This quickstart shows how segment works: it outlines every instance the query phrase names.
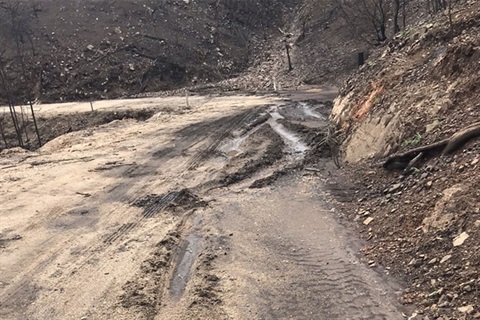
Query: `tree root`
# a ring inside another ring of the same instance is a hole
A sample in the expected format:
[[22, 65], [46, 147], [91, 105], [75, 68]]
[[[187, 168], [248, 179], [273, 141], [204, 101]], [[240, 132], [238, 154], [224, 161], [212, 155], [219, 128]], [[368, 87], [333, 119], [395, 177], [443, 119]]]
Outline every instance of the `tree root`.
[[458, 132], [452, 135], [447, 145], [444, 149], [442, 153], [443, 155], [448, 154], [456, 150], [470, 140], [476, 137], [480, 136], [480, 122], [477, 122]]
[[421, 158], [426, 158], [441, 155], [445, 155], [453, 152], [470, 140], [479, 136], [480, 136], [480, 122], [477, 122], [454, 134], [449, 138], [427, 145], [415, 148], [405, 152], [392, 155], [387, 159], [383, 165], [384, 168], [388, 170], [405, 170], [405, 169], [413, 166], [412, 162], [416, 163]]

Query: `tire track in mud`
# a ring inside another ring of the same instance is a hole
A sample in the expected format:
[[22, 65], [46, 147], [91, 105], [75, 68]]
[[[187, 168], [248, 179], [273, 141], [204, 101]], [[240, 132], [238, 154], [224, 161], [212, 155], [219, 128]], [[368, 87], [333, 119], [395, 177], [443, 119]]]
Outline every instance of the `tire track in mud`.
[[[139, 227], [145, 220], [154, 216], [165, 209], [171, 202], [176, 200], [178, 193], [174, 192], [170, 192], [165, 195], [164, 199], [160, 202], [148, 209], [139, 219], [125, 223], [116, 230], [101, 241], [93, 243], [77, 255], [83, 259], [74, 261], [67, 268], [71, 270], [81, 269], [87, 266], [94, 266], [91, 262], [96, 256], [105, 252], [105, 248], [112, 245], [120, 240], [127, 234]], [[207, 147], [195, 155], [187, 162], [182, 167], [181, 172], [194, 169], [214, 155], [215, 151], [225, 138], [229, 136], [231, 132], [241, 127], [256, 117], [260, 109], [257, 107], [237, 115], [233, 116], [231, 120], [226, 122], [209, 137], [212, 141]], [[15, 277], [16, 279], [20, 278], [16, 285], [3, 292], [0, 297], [0, 305], [5, 306], [12, 305], [17, 298], [18, 294], [25, 290], [32, 282], [32, 278], [27, 275], [31, 274], [35, 275], [45, 270], [50, 262], [56, 259], [66, 248], [62, 245], [58, 245], [58, 249], [53, 252], [50, 251], [46, 257], [42, 255], [32, 264]], [[101, 217], [108, 223], [114, 215], [117, 216], [123, 212], [127, 212], [131, 208], [131, 204], [150, 192], [158, 186], [151, 185], [147, 188], [140, 186], [129, 196], [128, 205], [123, 208], [116, 208]], [[112, 263], [107, 260], [106, 263], [101, 263], [96, 265], [95, 271], [101, 274], [102, 270], [106, 270]], [[45, 246], [49, 246], [58, 238], [55, 235], [45, 240]], [[63, 243], [69, 243], [79, 235], [76, 233], [65, 239]], [[124, 192], [120, 192], [118, 195], [119, 202], [125, 202], [124, 197]], [[206, 139], [200, 137], [198, 141], [194, 142], [189, 148], [201, 142]], [[156, 180], [148, 175], [151, 174], [145, 174], [150, 182]], [[54, 285], [59, 285], [62, 281], [61, 277]], [[126, 191], [130, 191], [132, 187], [127, 187]], [[47, 310], [41, 316], [46, 316]], [[132, 170], [132, 167], [126, 170]]]
[[257, 107], [250, 110], [244, 114], [234, 116], [232, 120], [226, 121], [224, 125], [220, 127], [212, 139], [212, 142], [203, 150], [197, 154], [189, 161], [187, 166], [187, 170], [193, 170], [213, 156], [219, 145], [235, 130], [240, 128], [244, 125], [253, 120], [257, 116], [261, 109]]
[[[212, 141], [207, 147], [195, 155], [180, 169], [180, 173], [186, 170], [193, 170], [214, 155], [214, 153], [223, 140], [231, 134], [235, 130], [246, 124], [257, 116], [261, 108], [256, 107], [238, 115], [232, 116], [231, 120], [226, 122], [213, 134]], [[127, 233], [138, 227], [144, 220], [152, 217], [165, 209], [171, 202], [176, 200], [179, 192], [168, 192], [161, 201], [147, 210], [140, 219], [126, 226], [125, 225], [104, 240], [105, 243], [113, 243]], [[130, 204], [140, 200], [142, 198], [137, 196], [129, 201]], [[195, 145], [198, 142], [194, 142]]]
[[[36, 259], [34, 263], [30, 264], [30, 267], [25, 267], [20, 274], [14, 278], [20, 281], [11, 281], [18, 284], [13, 287], [7, 288], [0, 296], [0, 306], [13, 305], [17, 299], [18, 295], [31, 285], [32, 279], [30, 275], [38, 274], [44, 271], [65, 249], [64, 245], [60, 245], [56, 244], [57, 235], [52, 235], [43, 242], [45, 247], [50, 247], [53, 243], [59, 247], [53, 252], [48, 252], [46, 257], [43, 255]], [[85, 248], [78, 254], [82, 259], [72, 261], [72, 264], [68, 266], [71, 270], [80, 269], [88, 266], [92, 266], [92, 261], [95, 257], [103, 253], [105, 248], [112, 245], [126, 234], [132, 231], [140, 225], [146, 218], [142, 217], [134, 222], [128, 222], [122, 225], [119, 229], [108, 236], [103, 241], [95, 242]], [[147, 181], [138, 186], [131, 196], [131, 198], [138, 200], [144, 195], [159, 186], [149, 184], [156, 179], [149, 175], [143, 175], [142, 180], [146, 177]], [[108, 222], [113, 215], [118, 215], [131, 209], [131, 201], [127, 201], [128, 204], [123, 209], [116, 207], [102, 217]], [[80, 231], [63, 240], [63, 244], [69, 243], [80, 235]], [[99, 265], [96, 271], [100, 272], [106, 269], [110, 264], [108, 260], [104, 266]], [[166, 207], [169, 203], [165, 202], [162, 206], [157, 206], [160, 210]], [[121, 202], [124, 202], [123, 194], [117, 199]], [[61, 278], [55, 284], [56, 287], [62, 282]], [[92, 226], [96, 222], [90, 222]], [[150, 185], [146, 189], [145, 185]], [[153, 215], [153, 207], [151, 211]], [[172, 199], [168, 198], [166, 200]]]
[[[128, 233], [137, 227], [146, 219], [151, 218], [157, 214], [161, 212], [173, 201], [175, 201], [178, 196], [178, 192], [170, 192], [165, 194], [162, 198], [153, 205], [149, 206], [143, 213], [143, 217], [135, 222], [127, 223], [123, 225], [116, 231], [111, 234], [102, 241], [107, 244], [112, 244], [124, 235]], [[140, 198], [137, 198], [137, 202]]]
[[221, 270], [233, 269], [239, 271], [228, 272], [226, 277], [239, 278], [238, 284], [226, 284], [226, 292], [233, 291], [232, 296], [243, 300], [230, 304], [236, 313], [245, 314], [250, 313], [255, 314], [252, 318], [266, 320], [287, 319], [312, 320], [310, 319], [403, 320], [402, 312], [408, 313], [398, 303], [398, 293], [402, 291], [398, 284], [390, 282], [375, 270], [364, 264], [356, 255], [358, 251], [357, 239], [345, 231], [337, 222], [318, 195], [318, 190], [300, 175], [276, 185], [274, 190], [264, 189], [253, 194], [237, 195], [223, 200], [226, 206], [220, 223], [226, 232], [236, 235], [235, 241], [228, 244], [231, 249], [230, 258], [226, 258], [220, 265]]
[[[259, 111], [258, 107], [241, 114], [233, 116], [230, 121], [226, 121], [224, 125], [214, 133], [212, 138], [213, 142], [205, 149], [196, 154], [185, 164], [180, 168], [180, 173], [186, 170], [192, 170], [202, 162], [208, 160], [213, 154], [216, 149], [231, 132], [245, 124], [256, 116]], [[116, 231], [103, 240], [103, 243], [112, 244], [119, 239], [125, 234], [137, 228], [145, 219], [150, 218], [162, 211], [173, 201], [175, 201], [178, 195], [178, 192], [170, 192], [165, 195], [165, 197], [154, 206], [150, 207], [146, 212], [144, 212], [141, 218], [133, 222], [127, 223], [123, 225]], [[139, 188], [126, 202], [130, 204], [127, 208], [128, 211], [131, 204], [142, 199], [141, 198], [151, 191], [157, 186], [152, 186], [146, 190], [143, 188]], [[107, 217], [111, 216], [116, 211], [115, 209], [105, 216]], [[85, 251], [95, 251], [94, 246]], [[200, 137], [199, 142], [203, 141], [205, 138]], [[122, 202], [125, 202], [122, 197], [118, 199]], [[193, 143], [194, 146], [198, 141]], [[191, 147], [190, 145], [187, 149]]]
[[373, 293], [370, 288], [374, 279], [366, 278], [361, 265], [353, 263], [340, 256], [333, 250], [324, 250], [320, 248], [314, 248], [307, 250], [285, 248], [279, 250], [281, 258], [290, 263], [304, 277], [292, 277], [293, 281], [287, 281], [286, 287], [288, 290], [281, 289], [273, 294], [266, 293], [267, 301], [269, 295], [277, 307], [269, 310], [267, 319], [277, 319], [289, 314], [295, 315], [297, 319], [311, 319], [311, 315], [319, 311], [323, 312], [320, 319], [360, 319], [364, 320], [387, 319], [402, 319], [401, 314], [394, 318], [391, 313], [384, 313], [385, 306], [381, 306], [377, 295], [382, 292]]

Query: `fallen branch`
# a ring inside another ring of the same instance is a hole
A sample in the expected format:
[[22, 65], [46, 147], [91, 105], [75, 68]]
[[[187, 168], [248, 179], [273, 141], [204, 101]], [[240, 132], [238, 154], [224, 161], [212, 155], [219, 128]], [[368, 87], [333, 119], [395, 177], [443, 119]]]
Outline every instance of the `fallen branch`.
[[[421, 158], [426, 158], [438, 155], [443, 155], [448, 154], [456, 150], [470, 140], [479, 136], [480, 136], [480, 122], [477, 122], [454, 134], [449, 138], [427, 145], [415, 148], [405, 152], [392, 155], [384, 162], [383, 167], [388, 170], [396, 170], [394, 169], [404, 170], [409, 167], [413, 167], [409, 164], [414, 160], [414, 163], [418, 162]], [[419, 156], [416, 160], [414, 159]]]
[[418, 154], [423, 153], [425, 157], [431, 156], [433, 154], [440, 153], [447, 144], [449, 140], [445, 139], [434, 143], [420, 147], [409, 150], [409, 151], [393, 155], [388, 158], [383, 165], [384, 168], [388, 170], [397, 170], [395, 169], [403, 170], [407, 167], [410, 161], [415, 158]]

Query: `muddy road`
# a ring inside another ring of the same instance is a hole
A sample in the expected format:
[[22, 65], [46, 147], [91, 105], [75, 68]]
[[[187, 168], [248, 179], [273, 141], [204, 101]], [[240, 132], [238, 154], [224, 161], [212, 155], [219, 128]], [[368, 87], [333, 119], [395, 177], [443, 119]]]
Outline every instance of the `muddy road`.
[[[147, 121], [119, 120], [60, 136], [33, 153], [17, 149], [3, 151], [0, 160], [0, 319], [402, 319], [402, 311], [396, 303], [398, 286], [359, 260], [357, 239], [335, 220], [336, 212], [328, 202], [329, 194], [324, 182], [336, 171], [329, 159], [317, 159], [319, 172], [304, 170], [302, 164], [310, 152], [309, 136], [326, 128], [329, 110], [327, 102], [335, 96], [334, 90], [324, 89], [281, 96], [192, 97], [187, 108], [184, 98], [131, 100], [121, 101], [123, 109], [145, 104], [162, 109]], [[58, 108], [43, 106], [44, 117], [53, 117], [59, 112], [88, 112], [88, 106], [71, 104]], [[115, 102], [105, 102], [103, 108], [115, 108]]]

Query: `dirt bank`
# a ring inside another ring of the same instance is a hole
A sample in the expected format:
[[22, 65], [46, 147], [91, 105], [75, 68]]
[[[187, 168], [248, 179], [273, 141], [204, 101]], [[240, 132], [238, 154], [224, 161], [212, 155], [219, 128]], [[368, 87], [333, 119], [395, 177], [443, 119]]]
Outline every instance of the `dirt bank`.
[[[452, 36], [447, 17], [438, 17], [413, 27], [406, 33], [400, 35], [348, 80], [334, 106], [332, 118], [346, 135], [342, 150], [345, 176], [339, 182], [348, 190], [355, 190], [356, 196], [343, 204], [349, 214], [347, 219], [356, 221], [368, 244], [364, 250], [373, 263], [382, 265], [392, 273], [404, 279], [408, 285], [403, 297], [403, 303], [417, 305], [417, 319], [471, 319], [480, 317], [478, 302], [478, 231], [479, 177], [478, 173], [479, 143], [478, 135], [473, 131], [466, 135], [461, 132], [478, 121], [480, 94], [478, 87], [479, 78], [480, 30], [478, 24], [478, 3], [470, 2], [457, 8], [453, 21], [454, 31]], [[429, 147], [445, 139], [445, 143], [438, 148]], [[444, 148], [450, 140], [453, 148]]]

